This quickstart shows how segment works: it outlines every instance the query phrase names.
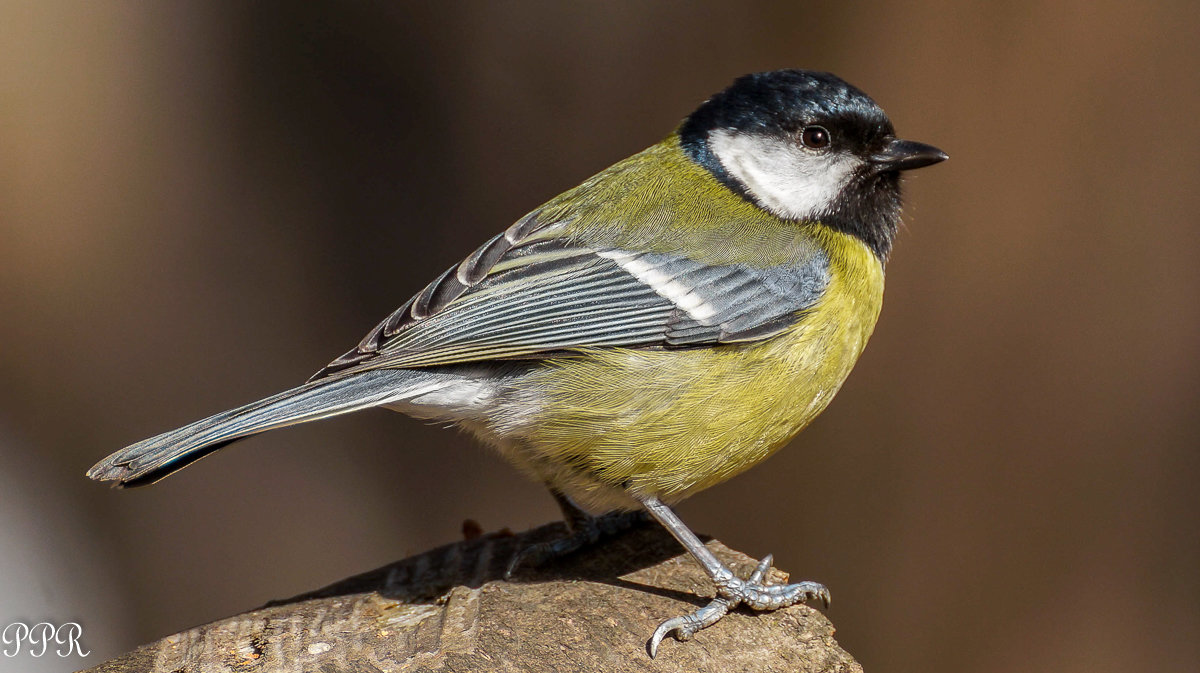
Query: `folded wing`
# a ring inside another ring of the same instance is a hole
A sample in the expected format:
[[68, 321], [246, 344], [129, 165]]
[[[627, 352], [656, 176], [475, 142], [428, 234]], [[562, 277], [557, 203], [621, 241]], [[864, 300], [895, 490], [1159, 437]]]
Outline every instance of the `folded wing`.
[[356, 348], [328, 365], [314, 379], [341, 372], [385, 368], [410, 368], [493, 359], [548, 356], [583, 348], [610, 347], [691, 347], [764, 339], [779, 333], [819, 300], [829, 282], [829, 261], [817, 248], [791, 263], [762, 268], [746, 264], [704, 264], [679, 253], [639, 252], [591, 246], [562, 235], [562, 226], [540, 225], [533, 214], [483, 245], [462, 263], [448, 270], [370, 332]]

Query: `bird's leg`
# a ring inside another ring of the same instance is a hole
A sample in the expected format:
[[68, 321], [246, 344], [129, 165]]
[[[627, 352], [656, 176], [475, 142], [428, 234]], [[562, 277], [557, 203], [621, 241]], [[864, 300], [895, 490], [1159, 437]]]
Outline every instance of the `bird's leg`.
[[551, 487], [549, 490], [560, 510], [562, 514], [569, 531], [573, 532], [585, 527], [596, 518], [581, 508], [568, 496]]
[[770, 585], [765, 583], [764, 579], [772, 564], [772, 556], [768, 555], [762, 559], [752, 574], [745, 580], [739, 578], [711, 552], [671, 509], [654, 497], [645, 497], [640, 500], [648, 512], [669, 531], [695, 558], [716, 585], [717, 596], [707, 605], [690, 614], [664, 621], [655, 631], [648, 644], [649, 653], [653, 658], [661, 641], [667, 634], [673, 633], [678, 640], [687, 640], [698, 631], [715, 623], [731, 609], [742, 603], [755, 610], [773, 610], [806, 601], [810, 598], [822, 600], [827, 608], [830, 602], [830, 594], [827, 588], [819, 583], [806, 581], [792, 584]]
[[591, 515], [579, 507], [568, 496], [553, 488], [549, 488], [562, 513], [568, 530], [567, 536], [521, 548], [511, 561], [506, 571], [506, 577], [510, 577], [521, 566], [538, 566], [591, 545], [606, 537], [610, 537], [626, 530], [645, 520], [644, 512], [636, 510], [611, 512], [600, 516]]

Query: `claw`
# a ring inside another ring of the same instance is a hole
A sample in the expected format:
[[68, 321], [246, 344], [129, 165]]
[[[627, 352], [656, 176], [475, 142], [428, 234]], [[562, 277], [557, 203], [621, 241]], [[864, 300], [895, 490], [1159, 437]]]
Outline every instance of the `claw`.
[[772, 557], [768, 555], [760, 561], [747, 580], [742, 580], [714, 555], [708, 548], [679, 518], [670, 508], [653, 495], [636, 496], [646, 510], [692, 555], [715, 585], [718, 595], [712, 602], [689, 615], [664, 622], [657, 628], [647, 646], [653, 658], [662, 639], [669, 633], [675, 633], [680, 640], [685, 640], [699, 630], [716, 623], [731, 609], [743, 603], [754, 610], [774, 610], [807, 601], [811, 597], [821, 597], [827, 606], [830, 601], [828, 589], [819, 583], [811, 582], [777, 585], [766, 584], [765, 579], [772, 564]]
[[687, 641], [697, 632], [717, 622], [731, 609], [741, 604], [745, 604], [755, 610], [772, 610], [820, 598], [827, 609], [831, 602], [831, 594], [825, 586], [815, 582], [802, 582], [793, 584], [777, 585], [764, 584], [764, 579], [772, 566], [773, 558], [768, 554], [759, 563], [746, 580], [740, 580], [733, 576], [730, 582], [718, 582], [718, 596], [707, 605], [689, 614], [667, 620], [660, 624], [646, 645], [651, 658], [655, 657], [662, 640], [671, 633], [680, 641]]
[[515, 572], [526, 558], [533, 552], [533, 547], [518, 549], [510, 561], [505, 570], [504, 575], [504, 580], [511, 580]]
[[[655, 658], [657, 653], [658, 648], [663, 638], [668, 634], [681, 627], [684, 622], [684, 617], [679, 617], [664, 621], [659, 625], [653, 634], [648, 644], [648, 651], [651, 658]], [[686, 638], [680, 640], [685, 640], [690, 637], [690, 633]]]
[[818, 592], [818, 596], [813, 596], [814, 599], [818, 597], [821, 599], [825, 609], [828, 610], [831, 604], [831, 595], [828, 589], [822, 586], [822, 590]]
[[673, 633], [678, 641], [687, 641], [697, 632], [717, 622], [736, 604], [725, 598], [719, 596], [707, 605], [690, 614], [670, 619], [659, 625], [649, 641], [648, 646], [651, 658], [655, 656], [661, 640], [667, 635]]

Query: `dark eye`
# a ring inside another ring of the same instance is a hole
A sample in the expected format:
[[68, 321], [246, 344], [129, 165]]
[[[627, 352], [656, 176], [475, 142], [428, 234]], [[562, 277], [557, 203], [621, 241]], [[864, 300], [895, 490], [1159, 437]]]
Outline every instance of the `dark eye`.
[[804, 128], [802, 132], [801, 139], [805, 146], [812, 149], [822, 149], [828, 147], [830, 143], [830, 136], [828, 131], [824, 127], [814, 125]]

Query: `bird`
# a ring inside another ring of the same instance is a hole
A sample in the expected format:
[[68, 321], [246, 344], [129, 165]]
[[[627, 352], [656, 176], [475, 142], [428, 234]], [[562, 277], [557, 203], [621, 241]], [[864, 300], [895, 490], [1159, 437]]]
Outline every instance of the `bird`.
[[948, 159], [937, 147], [897, 137], [889, 117], [869, 95], [830, 72], [786, 69], [745, 75], [701, 103], [665, 139], [599, 172], [522, 217], [441, 274], [369, 332], [355, 347], [331, 362], [300, 386], [133, 444], [99, 461], [86, 475], [124, 488], [152, 483], [239, 439], [265, 431], [378, 407], [457, 426], [486, 443], [536, 481], [545, 484], [563, 509], [570, 533], [547, 553], [573, 551], [594, 538], [600, 513], [648, 512], [692, 555], [715, 585], [715, 599], [691, 613], [663, 621], [646, 644], [652, 658], [666, 635], [685, 641], [738, 605], [769, 611], [814, 599], [829, 601], [829, 590], [817, 582], [769, 584], [770, 554], [744, 579], [715, 557], [671, 508], [681, 500], [747, 470], [772, 455], [824, 410], [846, 379], [873, 331], [882, 306], [885, 269], [901, 219], [901, 173]]

